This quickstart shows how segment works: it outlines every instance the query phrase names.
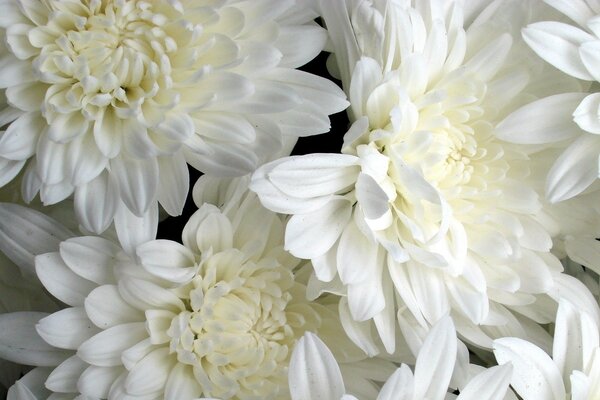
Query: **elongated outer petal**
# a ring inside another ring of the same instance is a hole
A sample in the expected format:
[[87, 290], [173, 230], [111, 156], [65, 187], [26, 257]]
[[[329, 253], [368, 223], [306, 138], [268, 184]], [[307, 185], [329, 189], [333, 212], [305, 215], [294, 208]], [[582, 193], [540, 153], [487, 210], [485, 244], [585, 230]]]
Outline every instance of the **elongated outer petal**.
[[92, 365], [86, 368], [81, 374], [77, 384], [77, 390], [74, 392], [80, 392], [84, 395], [94, 398], [108, 398], [108, 394], [112, 385], [124, 371], [124, 368], [112, 367], [100, 367]]
[[600, 134], [600, 117], [599, 113], [600, 109], [600, 93], [594, 93], [587, 96], [581, 103], [573, 113], [573, 118], [575, 122], [581, 129], [594, 134]]
[[39, 320], [47, 316], [49, 314], [36, 312], [17, 312], [13, 313], [0, 314], [0, 357], [7, 360], [26, 365], [43, 366], [58, 366], [70, 353], [63, 350], [55, 348], [42, 339], [36, 331], [35, 326]]
[[414, 394], [413, 398], [419, 399], [424, 398], [439, 399], [443, 398], [447, 390], [453, 371], [457, 354], [457, 340], [455, 328], [451, 318], [446, 316], [440, 319], [432, 328], [428, 334], [419, 352], [415, 366], [414, 379]]
[[0, 250], [26, 273], [35, 275], [34, 256], [56, 250], [61, 241], [74, 235], [70, 231], [57, 221], [40, 212], [16, 204], [0, 203]]
[[50, 368], [45, 368], [39, 367], [33, 369], [22, 378], [17, 381], [9, 390], [7, 396], [7, 400], [34, 400], [45, 399], [52, 394], [46, 388], [44, 383], [52, 369]]
[[338, 239], [351, 217], [352, 207], [351, 202], [347, 199], [340, 197], [332, 199], [322, 207], [317, 210], [307, 214], [298, 214], [290, 218], [287, 225], [285, 235], [285, 249], [295, 256], [301, 258], [308, 259], [320, 256], [326, 253]]
[[156, 197], [159, 178], [159, 170], [157, 158], [150, 158], [142, 160], [127, 159], [120, 157], [110, 161], [111, 174], [115, 176], [119, 186], [120, 194], [122, 200], [134, 215], [141, 217], [147, 212], [152, 203], [156, 201]]
[[342, 154], [310, 154], [302, 156], [295, 156], [287, 158], [284, 162], [274, 165], [271, 171], [267, 173], [269, 181], [282, 192], [290, 196], [300, 198], [310, 198], [339, 193], [353, 186], [357, 179], [359, 159], [355, 156]]
[[127, 392], [133, 395], [145, 395], [150, 394], [164, 388], [174, 363], [176, 362], [175, 356], [169, 354], [169, 349], [166, 347], [162, 347], [151, 352], [139, 361], [130, 371], [126, 379], [125, 384]]
[[60, 348], [75, 350], [84, 342], [100, 330], [90, 322], [83, 307], [73, 307], [64, 309], [54, 313], [40, 320], [36, 327], [37, 332], [45, 341], [54, 346]]
[[339, 303], [339, 309], [340, 321], [346, 333], [351, 340], [370, 357], [376, 356], [379, 352], [379, 350], [373, 339], [371, 329], [372, 325], [370, 321], [366, 322], [358, 322], [351, 318], [347, 297], [342, 297]]
[[572, 138], [581, 133], [572, 120], [572, 114], [586, 95], [585, 93], [562, 93], [534, 101], [513, 112], [497, 125], [495, 131], [495, 136], [506, 141], [519, 144], [539, 144], [552, 143]]
[[46, 387], [54, 392], [65, 393], [74, 393], [78, 392], [77, 387], [77, 382], [81, 374], [88, 365], [77, 356], [73, 356], [67, 359], [52, 371], [45, 383]]
[[74, 204], [75, 211], [78, 219], [84, 228], [88, 231], [99, 234], [105, 231], [113, 221], [119, 201], [119, 191], [116, 180], [111, 179], [107, 171], [104, 171], [91, 181], [86, 184], [80, 186], [75, 189]]
[[39, 113], [26, 113], [21, 116], [11, 123], [6, 130], [0, 137], [0, 156], [12, 160], [23, 160], [29, 158], [34, 154], [37, 144], [38, 138], [44, 127], [44, 120]]
[[110, 241], [100, 237], [90, 236], [84, 236], [68, 239], [60, 244], [60, 255], [67, 266], [78, 275], [88, 280], [100, 285], [114, 282], [113, 267], [117, 253], [120, 249], [117, 245]]
[[86, 297], [84, 305], [89, 318], [95, 325], [103, 329], [130, 322], [139, 322], [144, 321], [144, 316], [142, 312], [134, 308], [124, 301], [120, 295], [117, 286], [113, 285], [104, 285], [95, 289]]
[[584, 371], [588, 363], [592, 356], [593, 350], [599, 346], [599, 328], [588, 315], [575, 309], [574, 307], [568, 300], [560, 299], [558, 311], [556, 317], [556, 322], [552, 352], [552, 356], [554, 361], [562, 375], [564, 381], [567, 386], [567, 391], [570, 391], [570, 376], [573, 370]]
[[507, 363], [502, 365], [490, 368], [483, 371], [471, 379], [467, 385], [461, 390], [457, 400], [501, 400], [505, 398], [505, 394], [508, 389], [513, 372], [512, 364]]
[[569, 275], [561, 273], [554, 276], [555, 285], [552, 288], [547, 294], [557, 302], [559, 302], [563, 298], [574, 305], [575, 309], [579, 310], [588, 314], [596, 326], [600, 326], [600, 312], [596, 299], [587, 287], [578, 279]]
[[388, 379], [382, 388], [376, 400], [413, 400], [413, 395], [414, 378], [412, 372], [408, 366], [403, 363]]
[[595, 37], [578, 28], [564, 23], [551, 21], [532, 23], [522, 30], [524, 41], [542, 58], [560, 70], [576, 78], [587, 80], [595, 80], [589, 72], [583, 63], [579, 55], [579, 47], [582, 43], [594, 40]]
[[161, 205], [169, 215], [176, 216], [181, 214], [183, 209], [189, 188], [189, 174], [186, 161], [181, 151], [168, 157], [161, 157], [158, 159], [159, 175], [159, 184], [157, 198]]
[[83, 306], [86, 296], [97, 286], [92, 282], [83, 278], [73, 272], [64, 262], [57, 251], [56, 253], [49, 253], [38, 256], [35, 258], [37, 276], [48, 291], [55, 297], [63, 302], [72, 306]]
[[510, 337], [495, 340], [493, 345], [494, 349], [494, 353], [499, 364], [504, 364], [511, 362], [514, 368], [513, 374], [511, 380], [511, 385], [520, 396], [525, 400], [535, 400], [539, 399], [558, 400], [564, 400], [566, 395], [562, 378], [558, 369], [549, 356], [542, 350], [536, 346], [522, 339]]
[[119, 241], [123, 249], [129, 254], [134, 254], [137, 246], [148, 241], [155, 239], [158, 227], [158, 203], [154, 202], [142, 217], [135, 216], [122, 202], [117, 206], [117, 210], [114, 221], [115, 227]]
[[180, 363], [177, 363], [170, 373], [166, 383], [164, 396], [165, 400], [171, 400], [190, 399], [198, 397], [202, 392], [202, 390], [194, 376], [191, 367]]
[[307, 400], [336, 399], [341, 398], [345, 391], [343, 379], [338, 365], [332, 353], [322, 341], [313, 333], [307, 332], [297, 343], [291, 357], [289, 367], [289, 387], [292, 400]]
[[576, 139], [558, 158], [552, 167], [548, 174], [546, 185], [546, 195], [549, 201], [554, 203], [568, 199], [573, 197], [580, 193], [596, 180], [599, 174], [599, 169], [598, 160], [600, 153], [600, 138], [595, 135], [589, 135], [585, 134]]
[[132, 323], [117, 325], [101, 332], [90, 338], [80, 345], [77, 352], [78, 356], [85, 361], [93, 365], [106, 367], [122, 365], [121, 357], [123, 352], [148, 337], [148, 335], [143, 322]]

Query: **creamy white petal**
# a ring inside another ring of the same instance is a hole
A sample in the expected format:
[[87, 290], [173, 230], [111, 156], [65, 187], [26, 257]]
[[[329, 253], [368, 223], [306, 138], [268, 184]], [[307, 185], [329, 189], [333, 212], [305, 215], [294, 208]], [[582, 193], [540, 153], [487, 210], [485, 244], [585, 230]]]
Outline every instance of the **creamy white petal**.
[[35, 257], [35, 269], [38, 277], [47, 290], [56, 298], [71, 306], [83, 306], [85, 298], [96, 286], [94, 283], [81, 277], [68, 268], [58, 253], [47, 253]]
[[364, 236], [354, 221], [350, 220], [343, 229], [337, 248], [337, 268], [341, 281], [345, 284], [358, 284], [366, 280], [368, 275], [372, 275], [377, 270], [378, 262], [377, 256], [379, 246], [368, 238]]
[[54, 392], [63, 393], [74, 393], [78, 392], [77, 386], [77, 382], [81, 374], [88, 365], [77, 356], [72, 356], [63, 362], [52, 371], [45, 383], [47, 388]]
[[338, 197], [331, 200], [322, 207], [317, 210], [307, 214], [302, 214], [294, 215], [288, 222], [285, 234], [285, 248], [296, 257], [309, 259], [315, 257], [325, 254], [338, 239], [351, 217], [352, 207], [350, 201], [342, 197]]
[[165, 400], [175, 400], [199, 397], [202, 391], [195, 378], [190, 367], [183, 364], [177, 364], [171, 371], [166, 383], [164, 396]]
[[408, 366], [403, 363], [389, 378], [381, 389], [381, 390], [376, 400], [409, 400], [413, 398], [414, 377], [412, 372]]
[[73, 308], [67, 308], [57, 312], [40, 320], [36, 327], [38, 334], [48, 343], [58, 348], [75, 350], [84, 342], [100, 330], [92, 324], [90, 322], [85, 311], [82, 307], [75, 307]]
[[25, 272], [31, 275], [35, 274], [34, 260], [35, 256], [57, 249], [59, 242], [74, 235], [67, 228], [57, 221], [35, 210], [26, 208], [16, 204], [0, 203], [0, 250]]
[[46, 379], [51, 371], [49, 368], [43, 368], [39, 367], [32, 370], [14, 384], [9, 390], [7, 396], [7, 400], [39, 400], [40, 398], [44, 398], [52, 394], [45, 388], [44, 383]]
[[425, 340], [417, 358], [414, 375], [414, 398], [442, 398], [447, 390], [455, 363], [457, 351], [457, 341], [456, 332], [452, 320], [448, 317], [444, 317], [432, 327]]
[[563, 140], [575, 138], [580, 132], [572, 121], [571, 116], [582, 100], [587, 96], [583, 93], [565, 93], [543, 98], [530, 103], [513, 112], [496, 126], [495, 133], [496, 137], [509, 142], [521, 144], [536, 144], [553, 143]]
[[352, 341], [355, 344], [367, 354], [371, 357], [375, 356], [379, 353], [379, 349], [372, 336], [371, 329], [371, 322], [358, 322], [352, 319], [349, 308], [348, 302], [346, 297], [343, 297], [339, 303], [339, 308], [340, 320], [345, 331], [348, 336]]
[[79, 392], [83, 395], [95, 398], [107, 398], [111, 387], [123, 371], [123, 368], [107, 367], [100, 367], [92, 365], [86, 368], [81, 374], [74, 392]]
[[150, 206], [156, 199], [157, 188], [159, 179], [159, 174], [158, 163], [156, 159], [151, 158], [144, 160], [135, 160], [129, 159], [117, 158], [110, 161], [111, 174], [116, 178], [118, 183], [121, 197], [124, 203], [135, 216], [141, 217], [148, 211]]
[[145, 270], [156, 276], [172, 282], [182, 284], [189, 281], [196, 273], [194, 254], [187, 248], [177, 243], [166, 240], [156, 240], [148, 242], [137, 247], [136, 252]]
[[22, 115], [10, 124], [0, 138], [0, 156], [12, 160], [23, 160], [32, 156], [36, 150], [38, 139], [44, 127], [44, 121], [39, 113], [31, 112]]
[[332, 399], [341, 398], [345, 391], [344, 384], [338, 365], [333, 355], [323, 342], [315, 335], [308, 332], [298, 341], [295, 348], [290, 361], [289, 371], [289, 379], [290, 393], [293, 400], [303, 400]]
[[565, 200], [577, 195], [587, 188], [598, 176], [599, 172], [598, 159], [598, 154], [600, 154], [600, 142], [595, 135], [582, 135], [573, 142], [558, 158], [555, 163], [549, 171], [546, 186], [546, 195], [549, 201], [553, 202], [557, 202]]
[[500, 400], [504, 399], [507, 392], [513, 372], [513, 368], [510, 362], [502, 365], [493, 367], [483, 371], [470, 379], [469, 383], [461, 390], [457, 400]]
[[568, 238], [565, 242], [565, 249], [570, 259], [590, 269], [599, 274], [600, 274], [600, 242], [593, 238], [586, 238], [578, 237], [576, 238]]
[[594, 40], [594, 37], [580, 29], [564, 23], [551, 21], [545, 21], [531, 24], [523, 29], [523, 38], [532, 49], [542, 58], [560, 70], [579, 79], [594, 80], [581, 60], [578, 47], [584, 42]]
[[93, 336], [81, 344], [77, 351], [77, 355], [83, 360], [90, 364], [103, 367], [108, 367], [121, 365], [121, 357], [123, 352], [147, 337], [144, 323], [132, 323], [117, 325], [103, 331]]
[[527, 400], [540, 398], [555, 399], [564, 399], [566, 395], [564, 386], [559, 371], [553, 363], [549, 356], [536, 346], [524, 340], [516, 338], [502, 338], [494, 341], [494, 353], [499, 364], [512, 363], [514, 369], [511, 384], [520, 396]]
[[48, 367], [58, 365], [69, 356], [69, 352], [53, 347], [41, 338], [36, 331], [35, 326], [39, 320], [47, 316], [49, 314], [37, 312], [17, 312], [0, 314], [0, 356], [5, 359], [21, 364]]
[[167, 381], [171, 369], [175, 360], [173, 356], [169, 355], [169, 348], [161, 348], [151, 352], [135, 365], [126, 378], [125, 385], [127, 392], [133, 395], [143, 395], [152, 393], [163, 388]]
[[144, 318], [142, 312], [131, 306], [121, 298], [117, 286], [113, 285], [104, 285], [92, 290], [85, 300], [84, 305], [89, 318], [94, 324], [100, 328], [105, 329], [118, 325], [130, 322], [141, 322]]
[[573, 113], [573, 119], [580, 128], [588, 132], [596, 134], [600, 134], [600, 118], [599, 114], [600, 108], [600, 94], [596, 93], [586, 96]]
[[60, 255], [67, 266], [78, 275], [99, 285], [115, 282], [112, 269], [114, 265], [116, 256], [119, 249], [115, 244], [108, 240], [100, 237], [87, 236], [72, 238], [60, 243]]
[[153, 202], [143, 216], [139, 217], [134, 214], [122, 203], [117, 206], [117, 210], [115, 215], [114, 224], [120, 244], [127, 253], [134, 254], [137, 246], [150, 240], [155, 239], [158, 227], [158, 219], [159, 215], [157, 202]]
[[78, 219], [85, 229], [91, 232], [99, 234], [107, 229], [115, 216], [116, 211], [119, 200], [119, 189], [116, 181], [110, 177], [108, 172], [104, 171], [89, 183], [76, 187], [74, 198], [75, 211]]
[[118, 284], [119, 292], [122, 298], [130, 305], [141, 310], [153, 309], [155, 308], [168, 310], [177, 313], [184, 310], [185, 307], [181, 299], [172, 292], [152, 282], [136, 278], [123, 277]]

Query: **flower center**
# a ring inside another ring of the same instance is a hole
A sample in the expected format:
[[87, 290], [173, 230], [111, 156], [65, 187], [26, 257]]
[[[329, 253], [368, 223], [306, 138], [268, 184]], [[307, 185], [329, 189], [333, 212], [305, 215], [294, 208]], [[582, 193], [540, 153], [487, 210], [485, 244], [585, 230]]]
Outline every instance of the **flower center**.
[[39, 49], [39, 55], [34, 63], [34, 71], [39, 80], [48, 85], [44, 110], [47, 120], [51, 123], [58, 113], [66, 114], [79, 111], [88, 120], [96, 120], [105, 108], [110, 108], [121, 118], [127, 118], [139, 114], [149, 101], [166, 110], [173, 108], [177, 103], [177, 96], [169, 91], [172, 84], [170, 55], [178, 48], [174, 28], [168, 24], [169, 14], [175, 12], [162, 1], [93, 1], [76, 3], [48, 2], [50, 11], [47, 23], [34, 28], [29, 35], [29, 40], [34, 47]]
[[229, 250], [210, 257], [203, 265], [200, 272], [190, 284], [188, 309], [174, 317], [167, 333], [171, 338], [170, 344], [171, 352], [176, 353], [179, 362], [192, 366], [198, 382], [202, 385], [204, 394], [224, 399], [234, 398], [275, 398], [280, 387], [285, 387], [286, 371], [280, 367], [288, 361], [290, 348], [297, 339], [295, 331], [288, 325], [286, 308], [293, 296], [288, 292], [294, 285], [294, 279], [290, 270], [280, 266], [273, 258], [256, 262], [245, 261], [242, 253], [236, 250]]

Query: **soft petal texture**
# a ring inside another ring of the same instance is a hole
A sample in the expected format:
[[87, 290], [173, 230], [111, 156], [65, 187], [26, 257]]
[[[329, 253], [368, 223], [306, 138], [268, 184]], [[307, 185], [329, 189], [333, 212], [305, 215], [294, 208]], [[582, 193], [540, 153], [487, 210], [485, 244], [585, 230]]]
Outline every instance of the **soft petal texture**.
[[546, 195], [551, 202], [559, 202], [573, 197], [585, 190], [599, 175], [598, 156], [600, 153], [600, 143], [595, 136], [587, 135], [583, 135], [578, 138], [562, 153], [548, 173], [548, 180], [546, 186]]
[[92, 291], [95, 286], [92, 282], [77, 275], [68, 268], [58, 253], [47, 253], [42, 255], [37, 256], [35, 260], [37, 276], [51, 294], [63, 302], [72, 306], [82, 306], [87, 295]]
[[515, 389], [525, 400], [542, 398], [555, 399], [564, 399], [566, 395], [564, 386], [559, 371], [547, 354], [533, 344], [518, 338], [502, 338], [494, 341], [494, 353], [499, 364], [512, 363], [514, 369], [511, 384]]
[[513, 371], [510, 362], [502, 365], [490, 368], [473, 377], [470, 381], [461, 391], [457, 399], [462, 400], [473, 400], [480, 399], [499, 400], [504, 399], [509, 386]]
[[311, 333], [306, 333], [297, 343], [290, 362], [290, 373], [289, 377], [290, 393], [293, 400], [303, 400], [332, 399], [341, 398], [345, 391], [344, 384], [339, 368], [332, 354], [322, 341], [318, 337]]
[[47, 367], [59, 365], [64, 359], [68, 357], [68, 353], [52, 346], [42, 339], [36, 331], [35, 326], [39, 320], [47, 316], [45, 313], [33, 312], [18, 312], [0, 315], [0, 351], [2, 358], [23, 364]]
[[16, 204], [2, 203], [0, 207], [0, 248], [7, 256], [25, 272], [30, 274], [34, 274], [34, 257], [57, 248], [59, 242], [73, 235], [68, 229], [58, 222], [40, 212]]
[[85, 341], [98, 332], [97, 328], [91, 324], [84, 309], [79, 307], [67, 308], [57, 312], [40, 320], [36, 326], [36, 330], [41, 337], [49, 344], [55, 347], [65, 349], [75, 350]]

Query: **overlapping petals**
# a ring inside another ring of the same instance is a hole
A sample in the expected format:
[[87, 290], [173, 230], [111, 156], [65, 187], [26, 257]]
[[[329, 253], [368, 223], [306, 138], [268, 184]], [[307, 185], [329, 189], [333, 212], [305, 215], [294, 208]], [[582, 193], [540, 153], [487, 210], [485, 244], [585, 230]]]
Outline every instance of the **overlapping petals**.
[[[0, 79], [1, 99], [0, 127], [6, 127], [0, 138], [0, 185], [9, 182], [23, 170], [22, 192], [27, 202], [39, 194], [45, 205], [59, 202], [73, 194], [78, 219], [86, 230], [101, 234], [115, 219], [120, 240], [131, 249], [137, 244], [152, 237], [157, 225], [157, 201], [171, 216], [181, 213], [190, 184], [186, 164], [212, 175], [240, 176], [252, 171], [262, 162], [289, 151], [297, 138], [329, 131], [329, 114], [343, 110], [348, 105], [342, 92], [329, 80], [294, 69], [313, 59], [325, 44], [326, 32], [313, 21], [316, 14], [308, 7], [298, 7], [294, 1], [216, 1], [194, 0], [172, 1], [42, 1], [9, 0], [1, 2], [5, 17], [0, 22]], [[151, 233], [137, 236], [127, 234], [134, 227]]]

